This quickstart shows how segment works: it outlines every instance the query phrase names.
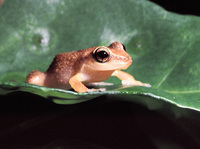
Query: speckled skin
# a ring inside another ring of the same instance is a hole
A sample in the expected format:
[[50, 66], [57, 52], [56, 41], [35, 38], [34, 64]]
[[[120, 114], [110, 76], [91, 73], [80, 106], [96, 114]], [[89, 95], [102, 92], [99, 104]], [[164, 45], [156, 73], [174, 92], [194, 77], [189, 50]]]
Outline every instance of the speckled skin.
[[94, 49], [92, 48], [88, 49], [65, 53], [61, 53], [56, 55], [53, 61], [49, 67], [46, 72], [48, 74], [46, 80], [53, 80], [51, 81], [45, 81], [45, 86], [59, 88], [63, 89], [67, 89], [70, 88], [69, 81], [69, 79], [80, 71], [83, 64], [85, 64], [88, 59], [89, 56]]
[[[81, 68], [83, 64], [87, 61], [88, 57], [94, 49], [95, 48], [89, 48], [91, 49], [87, 49], [76, 51], [65, 53], [60, 53], [56, 55], [46, 72], [41, 72], [36, 70], [31, 72], [27, 77], [27, 81], [25, 82], [29, 83], [44, 86], [55, 88], [68, 89], [70, 88], [69, 81], [69, 79], [77, 73]], [[34, 79], [38, 77], [42, 79]], [[42, 81], [43, 79], [44, 77], [44, 81]]]
[[84, 84], [95, 82], [100, 82], [108, 79], [111, 75], [116, 76], [127, 84], [131, 84], [144, 86], [147, 85], [135, 80], [132, 76], [124, 72], [118, 71], [121, 69], [125, 69], [129, 67], [132, 62], [131, 57], [126, 53], [122, 44], [118, 42], [114, 42], [109, 47], [105, 47], [110, 51], [110, 58], [108, 62], [104, 63], [100, 63], [95, 60], [92, 54], [95, 49], [100, 47], [94, 47], [77, 51], [65, 53], [61, 53], [56, 55], [46, 72], [32, 71], [27, 77], [27, 83], [29, 83], [48, 87], [66, 89], [72, 88], [78, 92], [100, 91], [102, 90], [88, 89]]

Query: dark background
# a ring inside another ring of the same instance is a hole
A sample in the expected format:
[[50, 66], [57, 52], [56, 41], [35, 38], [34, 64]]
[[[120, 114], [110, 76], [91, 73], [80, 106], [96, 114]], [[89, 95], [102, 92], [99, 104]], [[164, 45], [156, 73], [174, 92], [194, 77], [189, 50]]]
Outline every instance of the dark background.
[[200, 14], [200, 1], [198, 0], [149, 0], [152, 2], [156, 3], [164, 8], [169, 11], [181, 14], [192, 15], [194, 15], [199, 16]]
[[[118, 148], [122, 148], [127, 149], [131, 148], [142, 149], [150, 148], [191, 149], [200, 148], [200, 122], [198, 118], [179, 116], [171, 114], [166, 115], [158, 111], [150, 110], [146, 107], [118, 99], [111, 100], [106, 97], [101, 97], [88, 102], [75, 105], [57, 105], [38, 96], [27, 93], [18, 92], [4, 96], [0, 96], [1, 101], [0, 106], [0, 148], [4, 149], [15, 148], [23, 149], [42, 148], [59, 148], [85, 149]], [[151, 0], [159, 4], [167, 10], [181, 14], [200, 15], [200, 6], [198, 1], [190, 1], [186, 2], [179, 0]], [[199, 113], [194, 111], [191, 113], [199, 118]], [[190, 111], [185, 110], [186, 113]], [[182, 109], [176, 108], [178, 110]]]

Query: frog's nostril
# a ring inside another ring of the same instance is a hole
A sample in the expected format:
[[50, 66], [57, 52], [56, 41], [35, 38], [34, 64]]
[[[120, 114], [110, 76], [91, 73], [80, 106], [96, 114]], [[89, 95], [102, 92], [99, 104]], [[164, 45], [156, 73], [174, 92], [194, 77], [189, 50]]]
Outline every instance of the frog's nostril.
[[128, 55], [125, 59], [125, 61], [129, 61], [132, 62], [132, 58], [129, 56]]
[[127, 57], [123, 60], [128, 61], [130, 59]]

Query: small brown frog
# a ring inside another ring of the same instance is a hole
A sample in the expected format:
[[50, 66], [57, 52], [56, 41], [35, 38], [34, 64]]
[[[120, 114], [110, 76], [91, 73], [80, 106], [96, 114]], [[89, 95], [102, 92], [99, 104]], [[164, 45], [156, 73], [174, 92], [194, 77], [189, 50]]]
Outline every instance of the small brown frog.
[[126, 52], [125, 46], [118, 42], [113, 42], [110, 46], [106, 47], [104, 46], [94, 47], [77, 51], [70, 52], [66, 53], [61, 53], [56, 55], [46, 72], [41, 72], [36, 70], [31, 72], [27, 77], [27, 83], [54, 88], [67, 89], [73, 88], [75, 91], [80, 93], [96, 91], [102, 91], [106, 90], [101, 88], [99, 89], [89, 89], [85, 86], [89, 83], [96, 82], [101, 82], [107, 80], [111, 76], [115, 76], [119, 78], [122, 82], [122, 86], [140, 86], [151, 87], [150, 84], [143, 83], [135, 80], [133, 76], [127, 73], [119, 70], [122, 69], [126, 69], [130, 66], [132, 62], [132, 58]]

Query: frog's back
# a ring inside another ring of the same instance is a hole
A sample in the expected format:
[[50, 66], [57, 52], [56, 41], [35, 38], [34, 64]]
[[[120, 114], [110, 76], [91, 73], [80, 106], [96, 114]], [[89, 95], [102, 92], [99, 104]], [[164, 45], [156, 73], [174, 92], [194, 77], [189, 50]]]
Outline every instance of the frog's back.
[[68, 88], [68, 83], [70, 78], [74, 75], [75, 75], [76, 71], [74, 68], [75, 67], [75, 63], [78, 59], [79, 55], [77, 52], [70, 52], [68, 53], [61, 53], [56, 55], [51, 64], [47, 70], [46, 72], [47, 76], [45, 82], [46, 86], [50, 87], [63, 88]]
[[64, 73], [71, 74], [73, 70], [72, 68], [74, 65], [75, 61], [77, 61], [78, 55], [76, 52], [70, 52], [68, 53], [61, 53], [56, 55], [53, 60], [50, 66], [49, 67], [46, 72], [49, 73], [54, 73], [59, 74]]

